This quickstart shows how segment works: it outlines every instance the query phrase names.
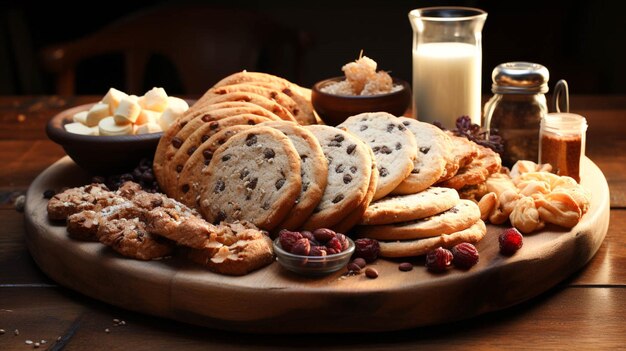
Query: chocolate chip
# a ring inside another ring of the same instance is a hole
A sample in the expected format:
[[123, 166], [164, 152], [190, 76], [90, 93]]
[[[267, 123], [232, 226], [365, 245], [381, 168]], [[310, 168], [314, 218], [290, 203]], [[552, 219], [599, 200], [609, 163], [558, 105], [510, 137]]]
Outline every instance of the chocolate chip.
[[202, 134], [201, 141], [202, 143], [206, 142], [209, 138], [209, 135], [205, 135], [207, 134], [203, 135]]
[[377, 146], [372, 149], [375, 154], [378, 154], [379, 152], [385, 154], [391, 154], [392, 152], [392, 151], [388, 146], [384, 145], [382, 146]]
[[395, 126], [393, 123], [389, 123], [387, 127], [387, 132], [391, 133], [393, 130]]
[[279, 190], [282, 188], [286, 181], [286, 179], [282, 178], [280, 179], [278, 179], [275, 184], [276, 189]]
[[181, 129], [187, 125], [188, 121], [185, 121], [180, 124]]
[[310, 182], [306, 182], [302, 184], [302, 192], [306, 192], [307, 191], [310, 184]]
[[253, 120], [248, 120], [247, 123], [249, 125], [254, 125], [257, 123]]
[[405, 126], [407, 126], [411, 123], [408, 121], [404, 121], [401, 123]]
[[419, 150], [421, 152], [424, 154], [427, 154], [429, 152], [430, 148], [431, 147], [420, 147]]
[[410, 172], [413, 174], [419, 174], [420, 170], [416, 168], [415, 168]]
[[378, 146], [374, 146], [376, 147], [372, 148], [372, 150], [375, 154], [379, 152], [380, 151], [380, 147]]
[[258, 182], [258, 178], [256, 177], [250, 180], [247, 186], [247, 188], [252, 190], [256, 188]]
[[245, 168], [240, 171], [240, 179], [242, 180], [247, 176], [248, 176], [250, 172], [249, 171], [247, 168]]
[[264, 151], [264, 155], [266, 159], [270, 159], [275, 157], [275, 152], [274, 150], [270, 148], [266, 148]]
[[398, 150], [402, 149], [402, 144], [399, 142], [397, 142], [395, 146], [395, 149]]
[[288, 96], [291, 96], [289, 97], [293, 96], [293, 95], [292, 91], [289, 88], [285, 88], [281, 91]]
[[220, 210], [217, 214], [216, 219], [215, 217], [215, 222], [218, 223], [225, 220], [227, 217], [226, 213], [222, 210]]
[[336, 174], [337, 173], [342, 173], [344, 171], [345, 167], [343, 164], [340, 164], [335, 167]]
[[177, 149], [181, 147], [183, 143], [183, 142], [180, 138], [176, 137], [174, 137], [171, 142], [173, 147], [177, 148]]
[[368, 126], [366, 125], [361, 125], [359, 129], [360, 131], [364, 131], [368, 129]]
[[295, 108], [293, 108], [292, 113], [293, 115], [297, 115], [299, 113], [299, 109]]
[[399, 124], [401, 125], [398, 125], [398, 129], [402, 131], [404, 131], [406, 129], [403, 125]]
[[344, 195], [342, 194], [338, 194], [332, 201], [332, 203], [336, 204], [337, 203], [343, 200], [344, 199]]
[[56, 195], [56, 192], [54, 190], [50, 189], [43, 191], [43, 197], [46, 199], [50, 199]]
[[264, 210], [268, 210], [270, 207], [270, 206], [269, 202], [265, 201], [267, 202], [264, 202], [262, 206], [260, 207]]
[[177, 165], [176, 168], [176, 172], [179, 173], [183, 170], [183, 165]]
[[197, 149], [197, 147], [195, 146], [193, 146], [189, 148], [187, 152], [187, 154], [191, 156]]
[[223, 180], [222, 179], [218, 179], [214, 188], [214, 193], [219, 193], [225, 190], [225, 184]]
[[257, 143], [257, 137], [256, 135], [251, 133], [246, 138], [246, 142], [244, 143], [248, 146], [251, 146]]
[[333, 139], [334, 141], [341, 142], [344, 140], [344, 136], [340, 134], [336, 134]]
[[188, 184], [184, 184], [181, 188], [181, 189], [183, 193], [187, 193], [190, 189], [190, 186]]
[[452, 213], [458, 213], [459, 211], [460, 210], [456, 207], [452, 207], [449, 211]]
[[209, 128], [210, 130], [214, 130], [218, 128], [219, 126], [219, 122], [215, 121], [214, 121], [209, 124]]
[[385, 177], [390, 174], [389, 173], [388, 170], [384, 167], [380, 167], [379, 170], [379, 174], [381, 177]]
[[304, 162], [302, 163], [306, 162], [306, 161], [308, 157], [307, 155], [300, 155], [301, 162]]
[[353, 174], [356, 173], [357, 169], [357, 168], [356, 166], [352, 166], [351, 165], [350, 170]]
[[352, 144], [348, 146], [347, 150], [347, 154], [349, 154], [349, 155], [353, 153], [356, 147], [356, 144]]
[[230, 160], [232, 156], [229, 154], [225, 155], [224, 155], [221, 160], [224, 162]]
[[221, 138], [216, 142], [220, 145], [225, 144], [223, 143], [227, 140], [225, 138]]
[[210, 114], [206, 114], [202, 116], [201, 120], [204, 122], [209, 122], [213, 120], [212, 116]]
[[207, 160], [208, 160], [212, 159], [213, 153], [211, 150], [204, 150], [202, 154], [203, 154], [203, 157]]
[[344, 184], [349, 184], [352, 180], [353, 179], [351, 175], [350, 174], [346, 174], [343, 176], [343, 180]]

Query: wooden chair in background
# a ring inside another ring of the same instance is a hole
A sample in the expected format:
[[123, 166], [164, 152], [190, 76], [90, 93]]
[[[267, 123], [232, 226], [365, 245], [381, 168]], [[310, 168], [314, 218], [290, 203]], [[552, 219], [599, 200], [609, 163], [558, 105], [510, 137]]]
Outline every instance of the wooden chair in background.
[[199, 5], [158, 7], [142, 11], [123, 18], [94, 33], [74, 41], [62, 43], [44, 48], [41, 53], [43, 68], [55, 76], [56, 93], [60, 95], [76, 94], [76, 67], [83, 60], [112, 53], [122, 53], [124, 60], [125, 91], [140, 95], [148, 58], [155, 54], [163, 56], [174, 65], [185, 94], [202, 93], [220, 79], [231, 73], [245, 69], [252, 70], [264, 69], [270, 73], [278, 74], [298, 83], [301, 79], [304, 52], [311, 40], [306, 33], [287, 29], [256, 13], [220, 8], [213, 8]]

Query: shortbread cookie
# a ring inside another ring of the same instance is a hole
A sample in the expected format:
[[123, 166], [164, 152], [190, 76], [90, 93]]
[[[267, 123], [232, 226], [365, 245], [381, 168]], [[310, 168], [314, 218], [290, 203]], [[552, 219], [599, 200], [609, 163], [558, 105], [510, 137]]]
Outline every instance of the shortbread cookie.
[[112, 192], [103, 184], [94, 184], [68, 189], [61, 193], [55, 195], [47, 202], [47, 208], [48, 218], [52, 220], [66, 220], [68, 216], [86, 210], [98, 211], [103, 208], [114, 204], [118, 204], [124, 202], [124, 198]]
[[361, 203], [365, 198], [371, 178], [372, 159], [367, 146], [357, 137], [345, 131], [332, 127], [320, 125], [314, 125], [305, 127], [314, 134], [321, 146], [328, 163], [328, 175], [326, 188], [319, 203], [302, 227], [308, 230], [316, 229], [322, 227], [331, 227], [337, 224]]
[[364, 215], [361, 224], [366, 225], [374, 225], [398, 223], [429, 217], [448, 210], [458, 203], [460, 199], [456, 190], [448, 188], [436, 187], [432, 187], [415, 194], [387, 197], [371, 203]]
[[[377, 186], [379, 176], [375, 161], [372, 161], [370, 181], [365, 198], [361, 203], [336, 225], [331, 228], [338, 233], [347, 233], [362, 220], [363, 216], [373, 199]], [[375, 160], [372, 149], [368, 148], [370, 153], [370, 157]]]
[[406, 177], [410, 175], [414, 167], [413, 163], [417, 155], [417, 148], [414, 135], [393, 115], [383, 112], [365, 113], [347, 118], [338, 128], [346, 130], [355, 135], [372, 148], [379, 173], [379, 178], [376, 191], [373, 200], [379, 199], [393, 191]]
[[467, 200], [461, 200], [456, 205], [446, 211], [431, 217], [394, 224], [382, 225], [359, 226], [357, 229], [358, 236], [381, 240], [405, 240], [429, 237], [456, 232], [467, 228], [479, 220], [481, 215], [478, 206], [473, 201]]
[[490, 174], [497, 173], [501, 167], [501, 160], [499, 155], [489, 148], [478, 145], [475, 146], [479, 151], [478, 156], [472, 160], [472, 162], [459, 170], [455, 176], [443, 182], [439, 183], [440, 186], [448, 187], [456, 189], [460, 189], [469, 185], [478, 185], [484, 183]]
[[460, 231], [448, 234], [443, 234], [439, 236], [415, 240], [388, 242], [379, 241], [380, 249], [380, 256], [385, 257], [408, 257], [425, 255], [430, 251], [440, 247], [444, 247], [449, 249], [456, 245], [464, 242], [475, 243], [479, 242], [486, 234], [486, 227], [484, 221], [480, 220], [468, 228]]
[[328, 165], [322, 149], [316, 138], [311, 132], [304, 128], [300, 127], [294, 123], [283, 121], [272, 121], [270, 122], [263, 122], [258, 126], [266, 126], [274, 128], [282, 132], [290, 139], [299, 155], [301, 164], [301, 173], [302, 183], [301, 192], [293, 205], [291, 210], [284, 221], [278, 225], [277, 229], [283, 229], [294, 230], [300, 227], [306, 220], [321, 200], [323, 194], [326, 187], [328, 174]]
[[457, 136], [449, 132], [445, 132], [449, 136], [453, 146], [450, 161], [446, 165], [446, 170], [437, 182], [439, 183], [452, 178], [462, 168], [471, 163], [474, 158], [478, 156], [477, 144], [464, 137]]
[[225, 86], [211, 88], [204, 96], [208, 96], [208, 94], [221, 95], [234, 92], [246, 92], [258, 94], [277, 102], [289, 111], [297, 121], [306, 120], [313, 116], [311, 111], [308, 112], [312, 115], [310, 116], [305, 115], [306, 111], [302, 110], [292, 97], [286, 94], [279, 89], [271, 87], [246, 83], [239, 83], [241, 84], [223, 85]]
[[203, 169], [208, 166], [216, 150], [222, 145], [231, 137], [240, 132], [254, 127], [250, 125], [235, 125], [223, 129], [212, 136], [198, 147], [183, 166], [178, 179], [177, 184], [173, 189], [172, 197], [180, 201], [184, 204], [191, 207], [198, 208], [197, 200], [199, 199], [200, 181]]
[[449, 136], [437, 127], [431, 124], [404, 117], [397, 118], [415, 136], [417, 147], [417, 155], [414, 161], [411, 174], [407, 177], [393, 190], [392, 194], [413, 194], [426, 189], [437, 182], [443, 174], [452, 150], [452, 143]]
[[216, 151], [202, 178], [201, 189], [200, 210], [204, 218], [213, 223], [245, 219], [265, 230], [271, 230], [283, 220], [293, 205], [301, 190], [300, 162], [298, 154], [288, 137], [281, 132], [269, 127], [257, 127], [253, 130], [241, 132], [231, 138]]
[[170, 161], [166, 161], [166, 166], [163, 171], [163, 176], [164, 184], [159, 184], [164, 191], [169, 195], [175, 194], [175, 188], [178, 183], [178, 177], [183, 168], [185, 163], [201, 144], [206, 141], [212, 136], [224, 128], [235, 125], [254, 125], [268, 120], [267, 118], [249, 114], [243, 114], [214, 121], [204, 124], [187, 137]]
[[149, 260], [161, 258], [171, 255], [174, 245], [170, 242], [157, 236], [152, 235], [146, 231], [145, 224], [137, 218], [128, 219], [126, 218], [107, 220], [99, 226], [97, 235], [100, 242], [112, 248], [123, 256], [141, 260]]

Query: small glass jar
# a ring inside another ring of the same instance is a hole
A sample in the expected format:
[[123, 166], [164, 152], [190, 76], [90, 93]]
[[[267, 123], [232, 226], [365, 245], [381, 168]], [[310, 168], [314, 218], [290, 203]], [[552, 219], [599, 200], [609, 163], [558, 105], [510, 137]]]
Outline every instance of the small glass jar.
[[541, 120], [548, 111], [545, 94], [548, 90], [549, 71], [543, 66], [538, 64], [525, 62], [511, 62], [498, 65], [492, 72], [492, 91], [494, 95], [486, 104], [484, 110], [484, 125], [487, 130], [499, 134], [503, 141], [504, 149], [502, 160], [504, 165], [510, 167], [519, 160], [529, 160], [534, 162], [538, 161], [539, 139], [539, 132]]
[[539, 153], [540, 163], [547, 163], [551, 164], [553, 168], [553, 172], [559, 175], [572, 177], [578, 182], [580, 182], [580, 165], [585, 152], [587, 123], [585, 117], [571, 113], [550, 113], [545, 116], [541, 123], [540, 132], [540, 146]]

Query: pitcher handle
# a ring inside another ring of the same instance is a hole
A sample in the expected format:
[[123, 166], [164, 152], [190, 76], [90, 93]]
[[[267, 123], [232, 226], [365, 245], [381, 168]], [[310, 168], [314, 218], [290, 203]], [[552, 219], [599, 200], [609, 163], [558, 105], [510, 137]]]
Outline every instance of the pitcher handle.
[[554, 99], [554, 104], [557, 112], [561, 112], [560, 105], [562, 96], [565, 103], [565, 112], [569, 113], [569, 90], [567, 82], [562, 79], [557, 82], [555, 86]]

